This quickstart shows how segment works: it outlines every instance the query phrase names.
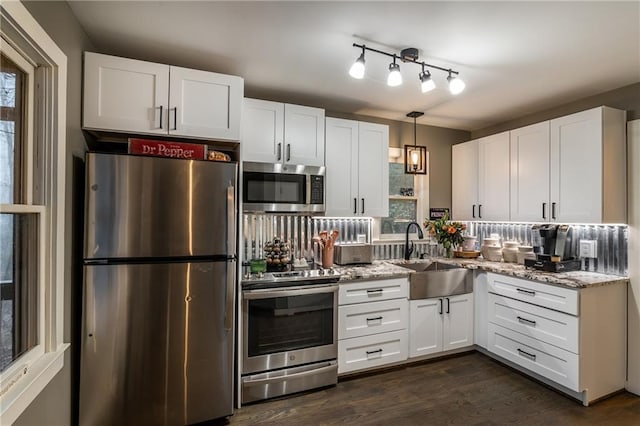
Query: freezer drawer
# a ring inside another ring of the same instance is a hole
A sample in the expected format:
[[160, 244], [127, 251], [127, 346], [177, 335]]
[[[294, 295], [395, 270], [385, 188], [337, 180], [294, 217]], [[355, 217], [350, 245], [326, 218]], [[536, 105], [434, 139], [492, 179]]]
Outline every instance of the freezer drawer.
[[227, 313], [232, 319], [233, 300], [227, 304], [226, 276], [234, 277], [235, 262], [201, 262], [187, 263], [84, 266], [84, 297], [82, 326], [79, 425], [142, 424], [191, 424], [232, 414], [233, 374], [233, 327], [226, 328]]
[[84, 259], [175, 257], [223, 255], [235, 256], [235, 230], [234, 219], [237, 209], [235, 201], [236, 164], [112, 154], [88, 153], [87, 157]]

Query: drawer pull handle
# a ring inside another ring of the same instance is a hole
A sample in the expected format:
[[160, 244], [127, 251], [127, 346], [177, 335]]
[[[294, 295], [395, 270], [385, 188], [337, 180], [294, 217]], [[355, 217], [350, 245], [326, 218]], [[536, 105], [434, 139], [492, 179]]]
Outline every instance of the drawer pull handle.
[[535, 291], [527, 290], [519, 288], [516, 288], [517, 292], [531, 296], [535, 296], [536, 294], [536, 292]]
[[378, 353], [382, 353], [383, 350], [381, 348], [376, 350], [366, 351], [367, 356], [368, 355], [370, 355]]
[[383, 289], [370, 289], [366, 290], [368, 294], [376, 293], [377, 294], [381, 294], [383, 291]]
[[529, 324], [534, 326], [536, 325], [536, 321], [531, 320], [517, 316], [517, 319], [519, 322]]
[[518, 348], [517, 349], [518, 353], [522, 356], [526, 357], [534, 361], [536, 360], [536, 355], [522, 350]]
[[381, 320], [384, 318], [381, 316], [376, 316], [378, 317], [367, 318], [366, 320], [367, 322], [372, 321], [376, 321]]

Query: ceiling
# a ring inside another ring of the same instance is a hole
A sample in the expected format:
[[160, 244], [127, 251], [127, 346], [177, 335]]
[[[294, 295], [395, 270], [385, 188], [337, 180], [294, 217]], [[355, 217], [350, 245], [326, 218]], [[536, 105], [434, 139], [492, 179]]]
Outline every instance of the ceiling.
[[[475, 130], [640, 81], [640, 2], [339, 2], [147, 1], [69, 1], [70, 7], [99, 52], [243, 76], [246, 94], [255, 97], [319, 106], [331, 111], [402, 120], [410, 110], [425, 111], [418, 123], [465, 130]], [[421, 93], [418, 79], [419, 65], [400, 63], [405, 84], [394, 88], [385, 86], [390, 58], [378, 54], [366, 53], [366, 78], [357, 81], [348, 75], [348, 70], [361, 51], [351, 45], [355, 42], [389, 52], [397, 52], [406, 47], [418, 47], [422, 61], [459, 71], [467, 89], [461, 94], [453, 97], [446, 88], [446, 73], [436, 70], [432, 72], [438, 88], [426, 94]]]

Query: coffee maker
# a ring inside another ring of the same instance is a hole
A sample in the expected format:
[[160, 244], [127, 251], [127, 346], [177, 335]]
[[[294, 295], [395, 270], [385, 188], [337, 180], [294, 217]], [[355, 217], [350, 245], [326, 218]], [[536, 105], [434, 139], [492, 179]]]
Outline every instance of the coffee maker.
[[572, 229], [570, 225], [547, 224], [532, 226], [532, 243], [537, 259], [525, 259], [525, 266], [550, 272], [563, 272], [579, 270], [581, 266], [581, 262], [575, 258], [572, 248]]

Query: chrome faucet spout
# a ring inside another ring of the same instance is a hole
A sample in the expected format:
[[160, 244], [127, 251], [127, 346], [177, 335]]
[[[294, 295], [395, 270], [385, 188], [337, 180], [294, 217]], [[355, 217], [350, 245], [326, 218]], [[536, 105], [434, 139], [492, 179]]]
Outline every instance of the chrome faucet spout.
[[405, 242], [404, 259], [409, 260], [412, 253], [413, 253], [415, 246], [413, 242], [409, 243], [409, 236], [410, 228], [415, 225], [416, 229], [417, 227], [418, 238], [423, 240], [424, 236], [422, 230], [420, 226], [417, 222], [412, 222], [407, 225], [406, 231], [406, 237]]

